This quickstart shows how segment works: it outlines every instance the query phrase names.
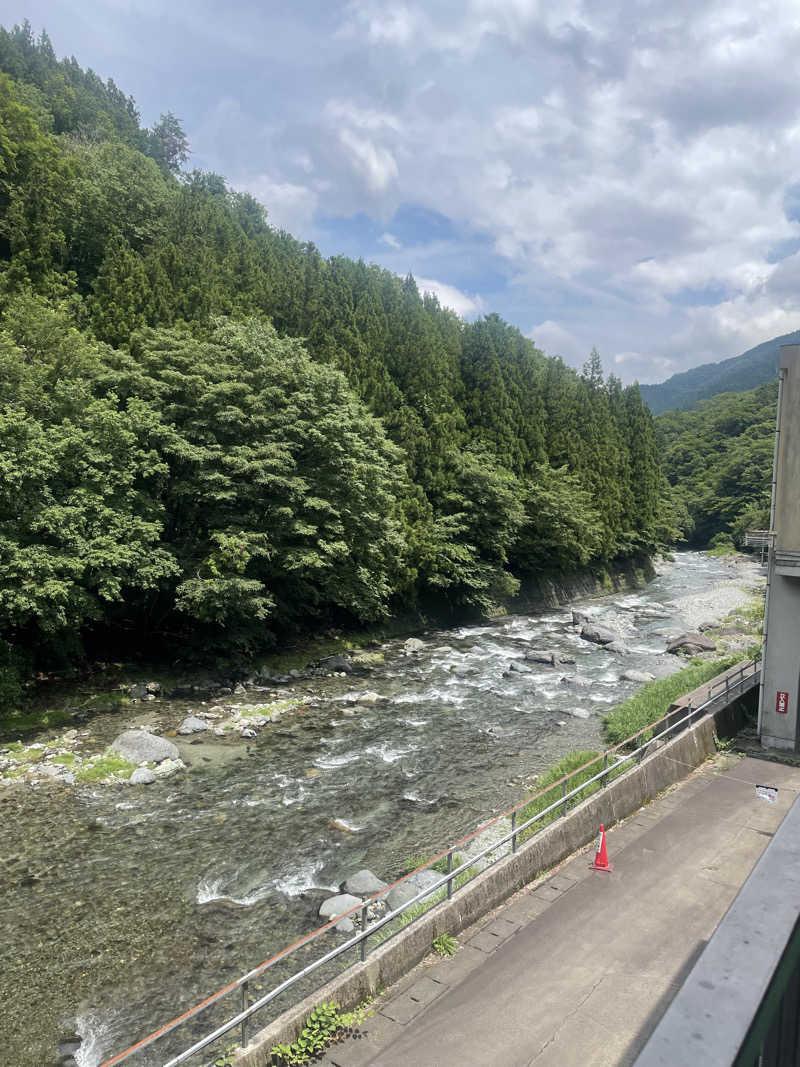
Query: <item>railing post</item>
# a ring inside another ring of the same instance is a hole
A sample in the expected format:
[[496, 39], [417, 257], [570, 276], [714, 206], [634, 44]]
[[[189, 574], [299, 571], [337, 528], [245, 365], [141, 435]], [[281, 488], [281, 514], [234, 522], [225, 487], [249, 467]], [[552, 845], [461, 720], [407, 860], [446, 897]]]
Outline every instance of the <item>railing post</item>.
[[[243, 981], [241, 988], [241, 1010], [246, 1011], [249, 1006], [248, 989], [248, 981]], [[248, 1039], [247, 1036], [247, 1021], [246, 1017], [241, 1024], [241, 1047], [246, 1048]]]
[[603, 768], [604, 774], [601, 780], [601, 787], [604, 788], [607, 783], [607, 774], [605, 773], [607, 770], [608, 755], [606, 751], [603, 756]]
[[448, 876], [447, 885], [447, 898], [448, 900], [452, 898], [453, 884], [452, 880], [453, 858], [452, 850], [447, 853], [447, 872]]
[[562, 815], [565, 817], [567, 814], [567, 801], [566, 797], [567, 789], [567, 781], [565, 776], [562, 780], [562, 790], [563, 804]]
[[[516, 810], [511, 813], [511, 823], [512, 833], [516, 828], [517, 813]], [[514, 832], [511, 841], [512, 853], [515, 853], [517, 849], [517, 837], [515, 832]]]
[[368, 923], [368, 906], [366, 902], [362, 905], [361, 914], [361, 930], [363, 937], [359, 945], [361, 962], [365, 961], [367, 952], [367, 939], [366, 934]]

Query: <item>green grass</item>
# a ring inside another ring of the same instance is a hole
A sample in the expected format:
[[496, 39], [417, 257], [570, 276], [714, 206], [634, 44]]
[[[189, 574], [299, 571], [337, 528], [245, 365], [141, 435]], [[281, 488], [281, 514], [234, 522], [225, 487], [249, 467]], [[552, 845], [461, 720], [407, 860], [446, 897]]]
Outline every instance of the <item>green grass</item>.
[[23, 712], [18, 710], [5, 713], [0, 720], [0, 733], [7, 734], [36, 731], [68, 724], [71, 720], [71, 711], [67, 708], [57, 708]]
[[725, 543], [706, 550], [706, 555], [712, 557], [722, 557], [734, 555], [738, 555], [739, 553], [738, 549], [732, 544]]
[[[567, 793], [577, 788], [602, 770], [602, 753], [586, 750], [568, 754], [541, 776], [538, 783], [541, 792], [517, 812], [517, 825], [521, 824], [562, 799], [563, 792], [562, 781], [566, 775], [572, 774], [565, 785]], [[519, 834], [518, 840], [522, 843], [541, 829], [561, 816], [563, 809], [560, 805]], [[588, 785], [568, 800], [568, 807], [572, 807], [601, 789], [601, 780]], [[628, 769], [627, 765], [607, 772], [606, 782], [611, 781]]]
[[739, 653], [722, 659], [694, 663], [666, 678], [647, 683], [632, 697], [621, 704], [603, 718], [604, 734], [611, 745], [618, 744], [657, 721], [665, 715], [670, 704], [679, 697], [686, 694], [747, 657]]
[[84, 764], [76, 772], [76, 781], [84, 783], [98, 782], [112, 775], [121, 778], [129, 778], [138, 765], [108, 751], [100, 757]]
[[74, 765], [76, 761], [76, 757], [74, 753], [64, 753], [53, 758], [50, 762], [70, 767]]

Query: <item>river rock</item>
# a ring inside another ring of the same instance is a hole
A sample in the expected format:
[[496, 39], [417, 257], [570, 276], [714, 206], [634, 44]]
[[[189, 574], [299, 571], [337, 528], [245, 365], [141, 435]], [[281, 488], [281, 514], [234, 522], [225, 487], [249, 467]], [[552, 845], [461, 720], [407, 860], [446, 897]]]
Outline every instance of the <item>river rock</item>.
[[206, 731], [209, 725], [204, 721], [195, 716], [187, 716], [178, 728], [177, 733], [181, 735], [188, 735]]
[[623, 680], [642, 683], [648, 682], [654, 680], [654, 675], [650, 672], [635, 670], [637, 669], [630, 669], [623, 672], [622, 677]]
[[416, 872], [408, 877], [406, 883], [415, 887], [417, 893], [434, 885], [443, 878], [440, 873], [427, 868]]
[[174, 743], [165, 738], [160, 737], [143, 730], [131, 729], [125, 731], [116, 738], [110, 746], [112, 750], [125, 759], [137, 764], [146, 762], [159, 763], [166, 760], [179, 760], [179, 750]]
[[606, 645], [618, 640], [620, 636], [618, 633], [610, 629], [594, 624], [586, 624], [582, 626], [580, 636], [586, 640], [601, 645]]
[[366, 897], [371, 896], [387, 888], [387, 883], [383, 882], [367, 869], [363, 869], [345, 880], [341, 887], [344, 892], [361, 897]]
[[562, 676], [560, 680], [562, 685], [580, 688], [588, 688], [593, 686], [593, 681], [589, 678], [579, 674], [569, 676], [569, 675]]
[[[362, 903], [360, 898], [349, 894], [342, 894], [327, 898], [319, 908], [318, 916], [326, 922]], [[355, 927], [352, 917], [345, 917], [336, 924], [336, 929], [343, 933], [352, 933]]]
[[318, 666], [328, 672], [342, 672], [346, 674], [352, 673], [353, 667], [350, 657], [345, 654], [335, 654], [319, 660], [317, 664]]
[[555, 666], [557, 662], [557, 655], [554, 651], [544, 650], [532, 650], [525, 653], [525, 661], [540, 663], [551, 666]]
[[420, 892], [419, 888], [404, 881], [394, 887], [386, 896], [386, 902], [389, 910], [394, 910], [408, 903]]
[[573, 609], [572, 612], [572, 624], [580, 627], [590, 622], [590, 616], [586, 613]]
[[373, 691], [366, 691], [358, 696], [356, 699], [356, 703], [360, 705], [376, 705], [383, 702], [383, 698], [377, 693]]
[[415, 637], [410, 637], [403, 644], [403, 648], [406, 653], [416, 653], [422, 651], [425, 646], [423, 641]]
[[630, 650], [621, 640], [615, 640], [602, 646], [604, 651], [620, 654], [628, 654]]
[[180, 758], [168, 758], [158, 763], [153, 772], [157, 778], [165, 778], [170, 777], [182, 770], [186, 770], [186, 766]]
[[687, 632], [667, 642], [666, 652], [676, 654], [683, 652], [691, 654], [704, 651], [715, 651], [717, 646], [714, 641], [701, 634], [697, 633]]
[[130, 785], [148, 785], [154, 783], [158, 778], [152, 769], [145, 767], [137, 767], [134, 771], [129, 780]]
[[578, 708], [574, 708], [570, 710], [570, 713], [573, 717], [585, 720], [590, 718], [590, 712], [584, 709]]
[[533, 668], [528, 665], [527, 663], [518, 661], [512, 661], [509, 666], [505, 674], [514, 673], [528, 674], [533, 672]]
[[244, 740], [251, 740], [256, 738], [256, 732], [253, 728], [246, 727], [240, 731], [240, 738]]

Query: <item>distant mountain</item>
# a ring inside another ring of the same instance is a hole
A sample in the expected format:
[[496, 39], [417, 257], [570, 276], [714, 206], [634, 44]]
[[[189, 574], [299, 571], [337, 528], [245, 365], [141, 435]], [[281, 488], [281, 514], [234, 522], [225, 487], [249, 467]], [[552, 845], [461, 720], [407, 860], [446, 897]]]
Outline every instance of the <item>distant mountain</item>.
[[770, 381], [778, 372], [778, 350], [781, 345], [800, 343], [800, 330], [764, 342], [740, 355], [720, 362], [706, 364], [675, 375], [660, 384], [640, 386], [641, 394], [654, 414], [674, 409], [691, 410], [702, 400], [724, 392], [744, 392]]

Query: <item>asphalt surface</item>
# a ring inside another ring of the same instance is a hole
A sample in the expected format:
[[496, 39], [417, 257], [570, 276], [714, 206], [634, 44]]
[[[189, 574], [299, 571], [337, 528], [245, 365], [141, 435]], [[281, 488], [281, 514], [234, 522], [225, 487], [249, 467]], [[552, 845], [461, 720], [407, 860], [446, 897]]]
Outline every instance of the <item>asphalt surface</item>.
[[[710, 761], [621, 825], [606, 831], [612, 874], [590, 871], [591, 850], [572, 857], [551, 874], [519, 893], [482, 922], [460, 934], [457, 954], [444, 961], [432, 956], [376, 1001], [374, 1014], [363, 1022], [360, 1037], [337, 1044], [320, 1063], [328, 1067], [589, 1067], [632, 1063], [800, 791], [800, 769], [757, 759], [725, 755]], [[756, 784], [778, 786], [778, 800], [773, 804], [756, 795]]]

